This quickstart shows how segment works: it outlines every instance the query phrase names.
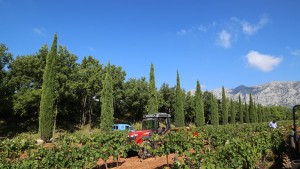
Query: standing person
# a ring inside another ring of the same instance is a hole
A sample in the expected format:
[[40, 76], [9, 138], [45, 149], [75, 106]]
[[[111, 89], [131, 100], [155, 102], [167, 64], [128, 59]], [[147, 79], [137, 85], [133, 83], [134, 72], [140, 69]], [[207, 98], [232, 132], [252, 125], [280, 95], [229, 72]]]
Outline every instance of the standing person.
[[277, 128], [278, 127], [276, 121], [274, 120], [270, 122], [269, 125], [270, 128]]

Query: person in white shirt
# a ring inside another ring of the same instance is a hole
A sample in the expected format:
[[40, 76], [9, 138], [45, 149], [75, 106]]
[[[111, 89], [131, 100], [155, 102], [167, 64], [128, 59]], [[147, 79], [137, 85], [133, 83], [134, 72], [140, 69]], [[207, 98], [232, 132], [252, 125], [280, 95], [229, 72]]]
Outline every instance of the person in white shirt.
[[270, 122], [269, 125], [270, 128], [277, 128], [278, 127], [276, 121], [274, 120]]

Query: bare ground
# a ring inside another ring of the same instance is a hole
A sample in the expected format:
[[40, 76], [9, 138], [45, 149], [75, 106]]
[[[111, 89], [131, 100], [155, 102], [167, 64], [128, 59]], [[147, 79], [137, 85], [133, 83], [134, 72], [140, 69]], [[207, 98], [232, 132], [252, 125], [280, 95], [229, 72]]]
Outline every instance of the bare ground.
[[[176, 154], [171, 154], [169, 155], [168, 156], [168, 162], [166, 156], [159, 157], [155, 157], [144, 159], [144, 160], [136, 156], [125, 158], [120, 157], [117, 165], [117, 162], [114, 162], [112, 157], [110, 157], [107, 161], [108, 168], [113, 169], [165, 169], [169, 168], [168, 165], [170, 166], [174, 162], [173, 158], [177, 156]], [[101, 159], [99, 159], [97, 163], [98, 167], [95, 168], [102, 169], [106, 169], [104, 161]]]

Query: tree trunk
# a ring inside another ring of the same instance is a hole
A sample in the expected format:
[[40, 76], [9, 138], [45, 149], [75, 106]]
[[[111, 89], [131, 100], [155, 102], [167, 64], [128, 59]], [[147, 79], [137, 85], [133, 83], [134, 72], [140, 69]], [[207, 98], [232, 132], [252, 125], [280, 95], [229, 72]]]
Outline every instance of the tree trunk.
[[89, 126], [89, 131], [91, 131], [91, 127], [92, 123], [91, 125], [92, 121], [92, 119], [93, 107], [91, 103], [90, 105], [89, 108], [90, 106], [89, 111], [89, 121], [88, 126], [89, 124], [88, 128]]
[[81, 128], [83, 128], [84, 124], [85, 126], [86, 120], [86, 103], [87, 97], [85, 96], [83, 100], [83, 107], [82, 111], [81, 124]]

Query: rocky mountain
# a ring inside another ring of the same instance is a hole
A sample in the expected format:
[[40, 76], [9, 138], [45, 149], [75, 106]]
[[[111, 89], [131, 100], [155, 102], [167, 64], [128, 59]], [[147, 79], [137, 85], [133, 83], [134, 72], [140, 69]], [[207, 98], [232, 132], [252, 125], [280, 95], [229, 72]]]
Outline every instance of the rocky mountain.
[[[267, 105], [279, 105], [286, 106], [291, 108], [295, 105], [300, 103], [300, 81], [296, 81], [298, 82], [271, 82], [257, 86], [249, 87], [242, 85], [237, 87], [233, 89], [225, 89], [226, 93], [226, 97], [231, 98], [237, 101], [239, 96], [240, 95], [243, 101], [249, 102], [249, 98], [250, 92], [255, 102], [255, 103], [259, 103], [266, 106]], [[219, 99], [223, 98], [222, 97], [222, 90], [223, 89], [219, 88], [212, 91], [212, 93]]]

